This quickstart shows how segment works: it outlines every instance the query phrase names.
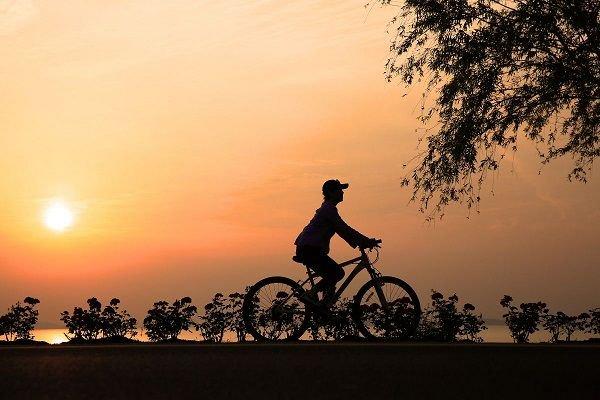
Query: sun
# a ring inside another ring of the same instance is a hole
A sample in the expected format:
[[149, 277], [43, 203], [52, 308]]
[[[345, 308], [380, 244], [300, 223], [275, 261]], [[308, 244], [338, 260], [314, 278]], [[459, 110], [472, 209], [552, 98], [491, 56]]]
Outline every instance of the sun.
[[45, 209], [44, 214], [44, 223], [46, 227], [53, 231], [58, 232], [62, 232], [69, 228], [73, 225], [74, 219], [74, 215], [72, 211], [68, 206], [68, 205], [61, 201], [54, 201]]

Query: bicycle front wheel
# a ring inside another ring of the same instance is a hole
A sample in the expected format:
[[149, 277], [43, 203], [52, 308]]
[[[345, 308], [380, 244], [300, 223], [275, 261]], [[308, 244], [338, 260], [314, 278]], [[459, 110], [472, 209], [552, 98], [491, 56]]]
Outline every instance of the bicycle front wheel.
[[299, 339], [307, 329], [310, 322], [310, 310], [298, 298], [304, 291], [298, 283], [286, 277], [268, 277], [253, 285], [244, 298], [242, 313], [246, 329], [257, 341], [282, 341]]
[[[353, 317], [360, 332], [368, 339], [379, 339], [404, 340], [413, 336], [417, 328], [421, 314], [420, 302], [414, 290], [405, 282], [400, 279], [389, 276], [384, 276], [368, 282], [360, 288], [355, 298], [353, 306]], [[382, 305], [382, 296], [384, 300]]]

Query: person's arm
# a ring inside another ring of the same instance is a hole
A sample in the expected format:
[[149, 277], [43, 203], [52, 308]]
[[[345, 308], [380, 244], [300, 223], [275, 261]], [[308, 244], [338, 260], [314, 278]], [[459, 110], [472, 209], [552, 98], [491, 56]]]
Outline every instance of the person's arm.
[[336, 233], [343, 239], [352, 247], [355, 248], [358, 246], [366, 246], [371, 239], [365, 236], [351, 227], [345, 223], [339, 214], [336, 208], [333, 208], [329, 214], [329, 217], [334, 227]]

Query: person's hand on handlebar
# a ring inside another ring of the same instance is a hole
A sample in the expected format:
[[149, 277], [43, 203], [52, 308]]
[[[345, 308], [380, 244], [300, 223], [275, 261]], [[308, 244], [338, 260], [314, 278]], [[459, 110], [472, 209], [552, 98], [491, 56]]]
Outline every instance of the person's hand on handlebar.
[[371, 239], [366, 240], [361, 247], [365, 248], [366, 249], [371, 249], [375, 247], [380, 247], [379, 244], [383, 242], [382, 241], [381, 239], [369, 238]]

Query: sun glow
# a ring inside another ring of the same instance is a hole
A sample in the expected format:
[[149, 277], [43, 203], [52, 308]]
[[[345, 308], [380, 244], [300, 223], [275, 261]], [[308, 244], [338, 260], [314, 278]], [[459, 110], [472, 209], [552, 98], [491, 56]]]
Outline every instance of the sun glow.
[[47, 228], [56, 232], [62, 232], [69, 228], [73, 225], [74, 219], [74, 215], [72, 211], [68, 206], [68, 205], [61, 201], [54, 201], [45, 209], [44, 214], [44, 223]]

